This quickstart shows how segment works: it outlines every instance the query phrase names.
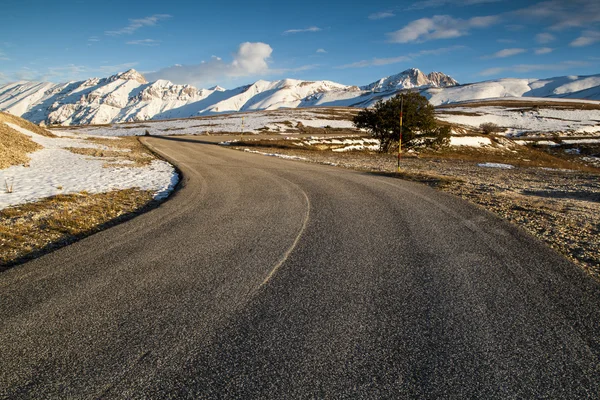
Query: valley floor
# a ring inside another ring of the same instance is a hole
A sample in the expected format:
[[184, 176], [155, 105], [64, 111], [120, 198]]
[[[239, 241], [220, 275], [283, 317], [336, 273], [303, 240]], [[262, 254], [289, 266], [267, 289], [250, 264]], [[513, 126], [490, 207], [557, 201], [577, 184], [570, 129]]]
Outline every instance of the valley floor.
[[[473, 202], [495, 213], [541, 239], [557, 251], [570, 259], [592, 276], [600, 280], [600, 170], [565, 160], [548, 158], [541, 151], [539, 160], [526, 159], [518, 164], [513, 154], [506, 158], [506, 164], [501, 163], [503, 157], [472, 149], [461, 149], [453, 151], [422, 153], [418, 155], [409, 155], [402, 158], [399, 178], [413, 180], [425, 183]], [[256, 146], [251, 143], [231, 143], [232, 148], [317, 163], [325, 164], [383, 174], [396, 175], [397, 160], [395, 155], [360, 151], [352, 152], [338, 152], [287, 148], [279, 146], [268, 146], [268, 142], [261, 141], [261, 146]], [[560, 167], [552, 166], [553, 162], [559, 163]]]

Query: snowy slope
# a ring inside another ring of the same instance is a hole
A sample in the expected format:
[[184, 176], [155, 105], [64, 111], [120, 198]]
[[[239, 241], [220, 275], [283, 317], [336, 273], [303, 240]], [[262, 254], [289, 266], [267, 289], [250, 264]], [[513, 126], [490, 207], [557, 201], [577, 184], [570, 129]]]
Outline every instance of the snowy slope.
[[505, 97], [526, 97], [600, 100], [600, 74], [591, 76], [568, 76], [545, 79], [502, 79], [444, 88], [427, 88], [422, 92], [433, 105], [437, 105], [482, 99]]

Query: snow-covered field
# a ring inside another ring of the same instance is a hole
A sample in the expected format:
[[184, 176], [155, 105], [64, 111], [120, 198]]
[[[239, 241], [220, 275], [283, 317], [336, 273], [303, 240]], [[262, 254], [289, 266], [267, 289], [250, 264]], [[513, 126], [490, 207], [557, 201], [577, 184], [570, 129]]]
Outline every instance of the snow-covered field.
[[499, 134], [518, 137], [523, 135], [532, 136], [548, 134], [557, 134], [561, 136], [600, 136], [600, 102], [573, 102], [567, 107], [562, 99], [560, 106], [552, 106], [552, 102], [547, 99], [539, 99], [534, 103], [532, 99], [525, 100], [531, 102], [531, 106], [523, 105], [522, 99], [518, 99], [519, 103], [512, 107], [509, 100], [502, 99], [504, 104], [500, 106], [492, 105], [486, 106], [486, 101], [474, 104], [463, 104], [451, 107], [438, 108], [436, 116], [441, 120], [473, 129], [477, 129], [482, 123], [494, 123], [505, 130]]
[[[58, 194], [69, 194], [83, 192], [98, 193], [121, 189], [136, 188], [153, 191], [158, 199], [165, 197], [172, 191], [178, 180], [178, 175], [169, 163], [159, 160], [153, 160], [148, 166], [130, 166], [126, 160], [121, 161], [122, 166], [105, 167], [106, 159], [73, 153], [65, 148], [94, 148], [107, 150], [105, 146], [86, 141], [85, 137], [75, 138], [68, 134], [63, 137], [53, 138], [42, 136], [13, 124], [6, 123], [12, 128], [30, 137], [34, 141], [45, 148], [30, 154], [31, 159], [28, 166], [13, 166], [0, 171], [0, 184], [4, 186], [0, 192], [0, 209], [10, 206], [34, 201]], [[120, 163], [111, 159], [111, 165]], [[12, 186], [12, 193], [5, 189]]]
[[151, 135], [158, 135], [189, 134], [194, 135], [228, 133], [268, 133], [279, 134], [298, 133], [300, 127], [343, 129], [355, 129], [351, 120], [358, 110], [346, 109], [292, 109], [269, 111], [239, 113], [215, 116], [159, 121], [148, 121], [136, 123], [114, 124], [107, 126], [84, 126], [75, 128], [74, 132], [104, 136], [125, 136], [144, 135], [146, 131]]

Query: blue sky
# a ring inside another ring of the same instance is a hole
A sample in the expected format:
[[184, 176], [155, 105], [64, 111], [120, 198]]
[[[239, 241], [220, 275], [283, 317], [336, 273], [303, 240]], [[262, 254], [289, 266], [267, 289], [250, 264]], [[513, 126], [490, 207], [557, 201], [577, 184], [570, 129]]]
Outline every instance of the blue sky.
[[481, 0], [363, 1], [242, 2], [125, 1], [78, 1], [4, 0], [0, 17], [0, 83], [22, 80], [39, 80], [59, 82], [105, 76], [132, 68], [144, 73], [151, 80], [162, 78], [203, 87], [218, 85], [230, 88], [262, 79], [292, 78], [310, 80], [326, 79], [345, 84], [362, 85], [415, 66], [425, 72], [441, 71], [464, 83], [507, 77], [546, 77], [566, 75], [588, 75], [600, 73], [600, 0], [505, 1]]

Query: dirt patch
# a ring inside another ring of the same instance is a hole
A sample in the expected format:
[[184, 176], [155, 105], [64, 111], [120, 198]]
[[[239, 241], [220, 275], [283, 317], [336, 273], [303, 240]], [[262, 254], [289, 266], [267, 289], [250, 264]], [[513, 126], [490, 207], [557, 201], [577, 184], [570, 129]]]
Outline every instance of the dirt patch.
[[69, 195], [58, 195], [40, 201], [7, 208], [0, 211], [0, 272], [15, 264], [29, 260], [74, 242], [108, 227], [131, 218], [154, 205], [152, 192], [128, 189], [98, 194], [89, 194], [85, 192]]
[[30, 160], [28, 154], [38, 150], [41, 150], [43, 147], [32, 140], [28, 136], [17, 131], [0, 121], [0, 170], [11, 166], [24, 164], [27, 165]]
[[[302, 157], [306, 161], [383, 174], [420, 182], [461, 197], [487, 209], [534, 235], [568, 258], [596, 279], [600, 281], [600, 170], [556, 157], [538, 150], [523, 147], [520, 151], [493, 151], [481, 149], [449, 149], [439, 152], [425, 152], [408, 154], [401, 158], [401, 174], [396, 173], [397, 165], [396, 155], [364, 152], [337, 153], [329, 151], [317, 151], [272, 147], [254, 147], [254, 150]], [[486, 162], [497, 162], [513, 165], [514, 169], [485, 168], [478, 165]]]

